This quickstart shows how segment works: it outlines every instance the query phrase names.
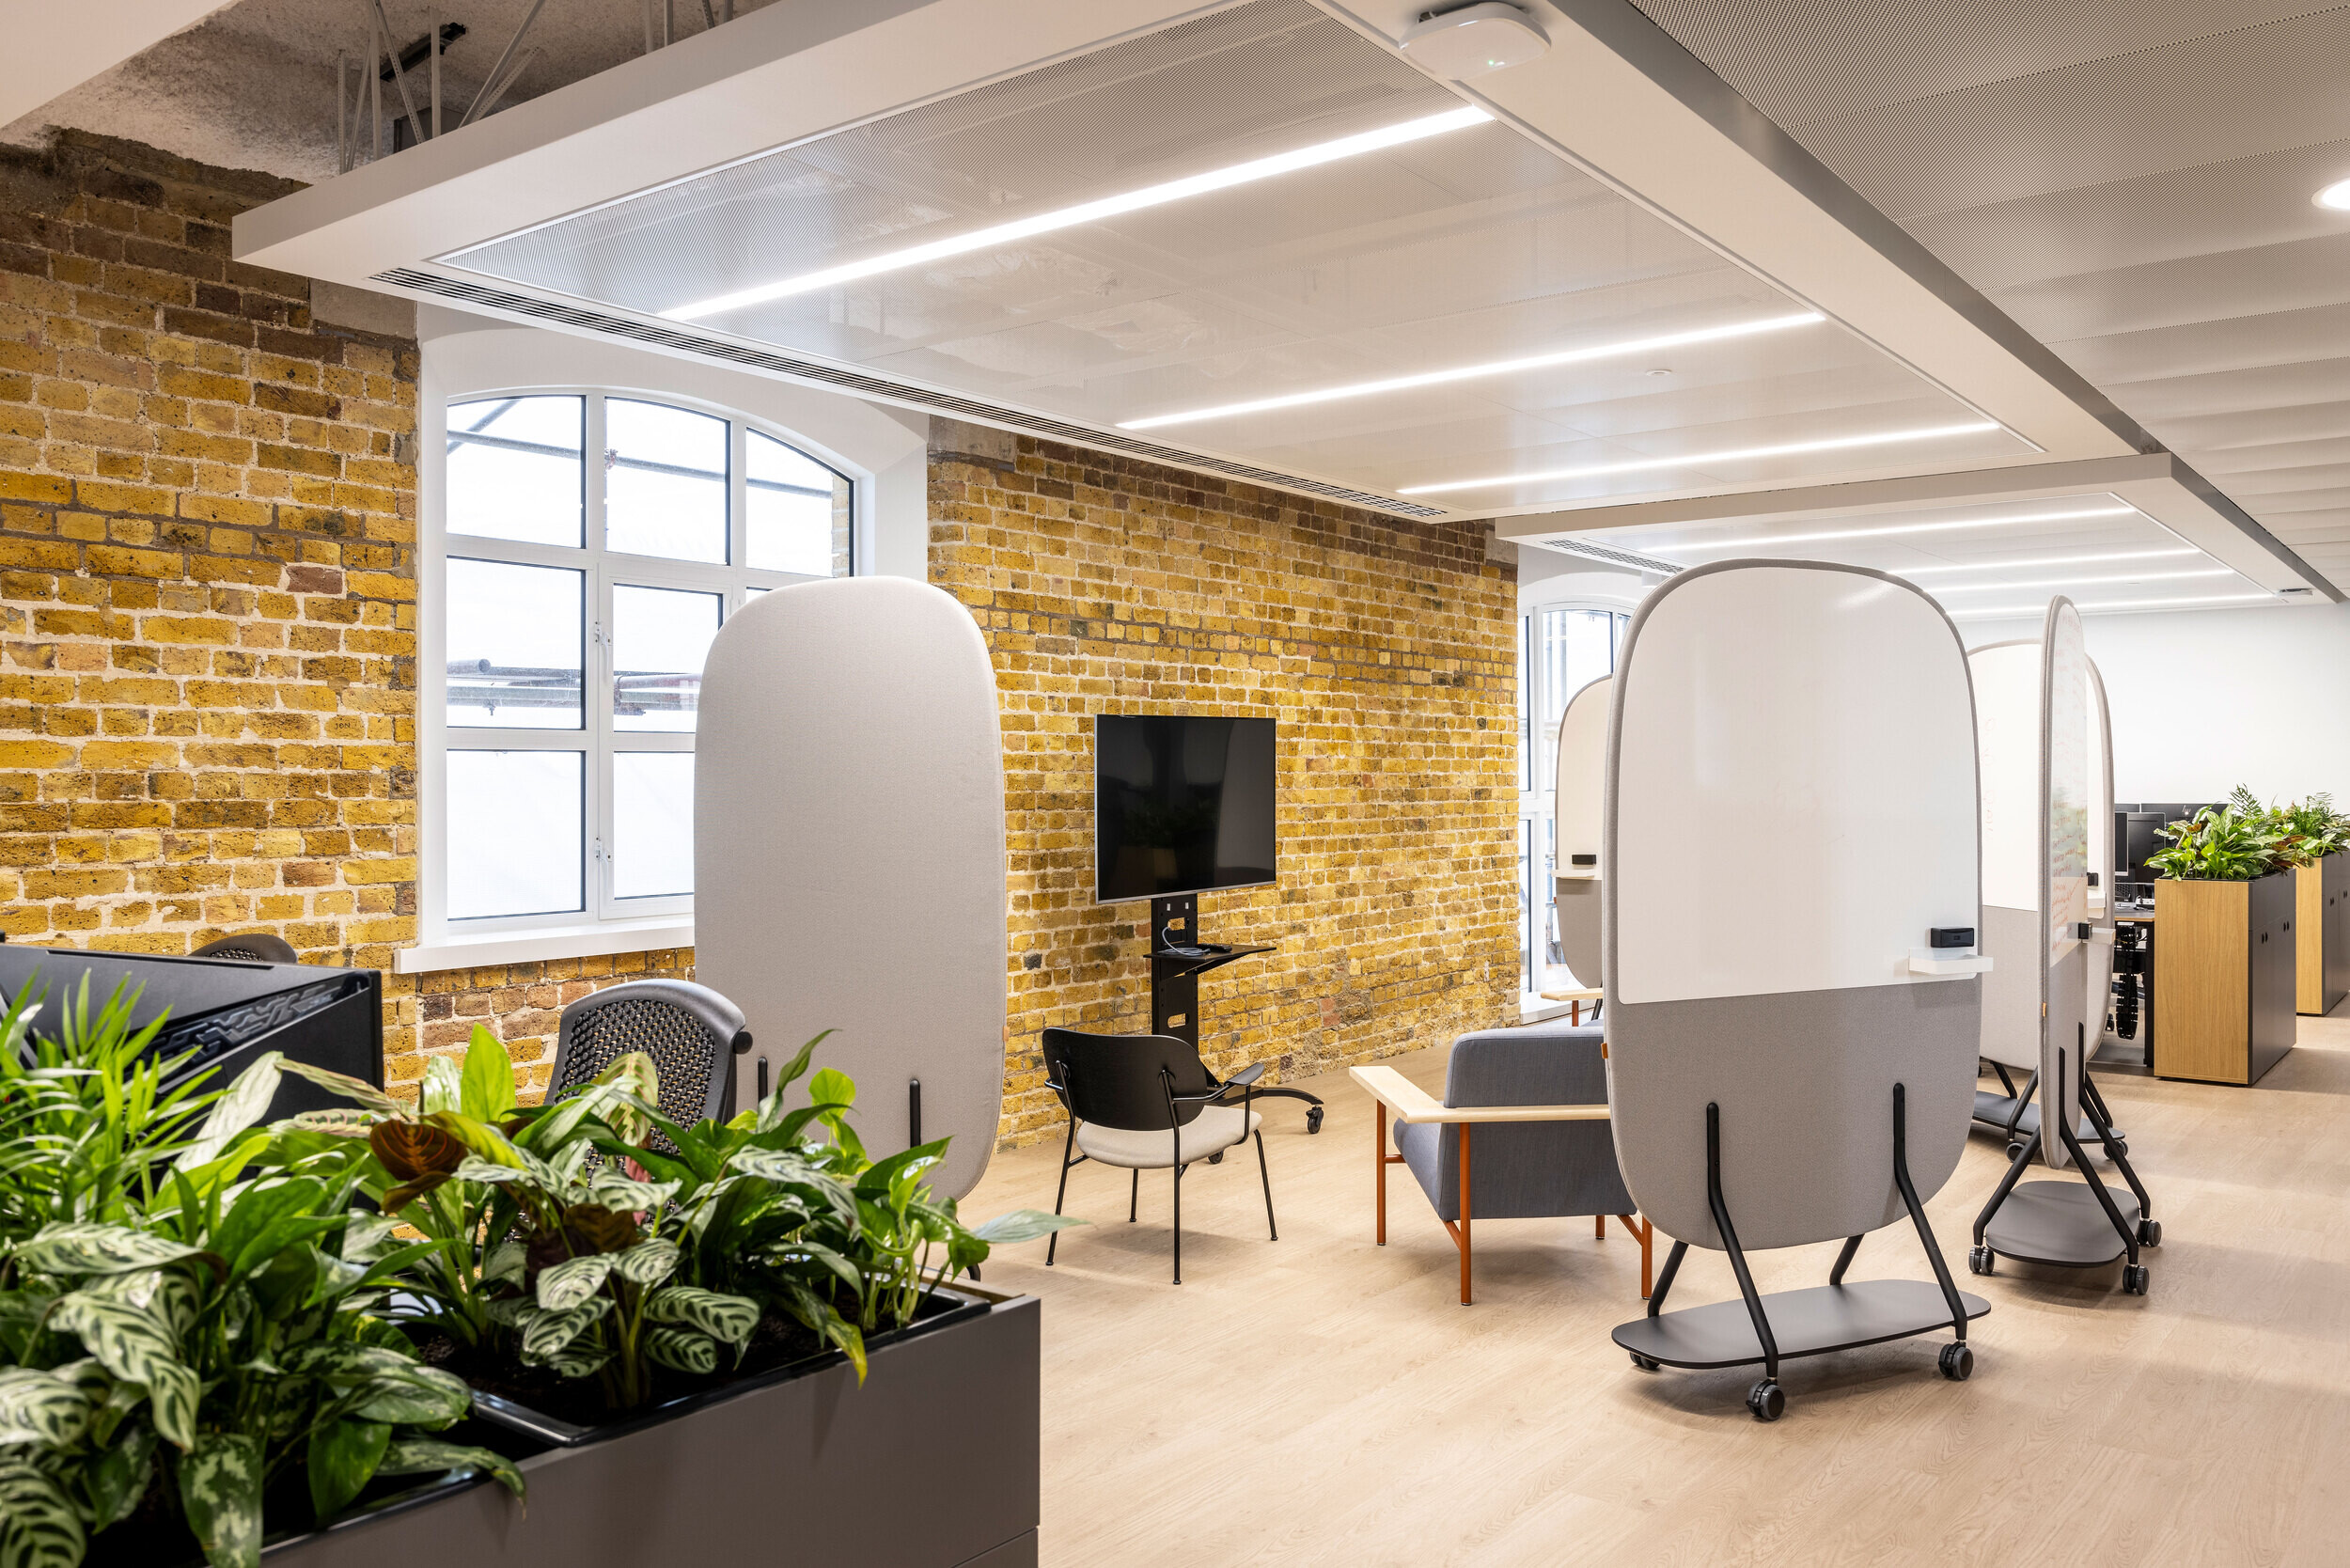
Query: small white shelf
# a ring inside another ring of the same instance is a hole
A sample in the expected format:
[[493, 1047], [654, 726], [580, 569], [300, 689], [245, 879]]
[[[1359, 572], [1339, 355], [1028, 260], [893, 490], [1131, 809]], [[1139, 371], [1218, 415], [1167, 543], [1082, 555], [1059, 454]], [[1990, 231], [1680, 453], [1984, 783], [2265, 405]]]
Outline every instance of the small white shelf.
[[1991, 972], [1993, 965], [1993, 958], [1964, 949], [1912, 949], [1905, 962], [1910, 974], [1931, 978], [1956, 978]]
[[1559, 881], [1599, 881], [1600, 874], [1597, 869], [1586, 867], [1555, 869], [1554, 879]]

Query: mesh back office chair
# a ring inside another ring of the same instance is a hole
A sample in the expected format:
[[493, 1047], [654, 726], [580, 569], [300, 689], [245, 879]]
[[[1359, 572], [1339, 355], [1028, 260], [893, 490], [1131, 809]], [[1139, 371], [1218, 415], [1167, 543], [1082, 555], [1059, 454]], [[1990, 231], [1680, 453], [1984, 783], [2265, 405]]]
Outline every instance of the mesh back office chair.
[[[716, 991], [683, 980], [653, 980], [615, 985], [574, 1002], [563, 1011], [546, 1100], [551, 1103], [589, 1084], [617, 1058], [633, 1051], [650, 1055], [658, 1072], [660, 1111], [670, 1121], [688, 1128], [706, 1119], [725, 1121], [735, 1113], [733, 1058], [748, 1051], [753, 1042], [741, 1011]], [[664, 1152], [672, 1152], [665, 1137], [655, 1141]]]
[[299, 963], [298, 954], [283, 938], [266, 932], [222, 936], [195, 949], [192, 956], [276, 964]]
[[[1255, 1137], [1271, 1240], [1277, 1240], [1259, 1115], [1250, 1105], [1250, 1090], [1265, 1067], [1255, 1063], [1228, 1080], [1217, 1080], [1205, 1067], [1194, 1046], [1176, 1037], [1153, 1035], [1117, 1036], [1048, 1027], [1042, 1037], [1049, 1085], [1071, 1114], [1055, 1214], [1060, 1214], [1070, 1168], [1087, 1161], [1130, 1168], [1130, 1224], [1136, 1218], [1141, 1168], [1170, 1168], [1173, 1172], [1173, 1278], [1181, 1284], [1181, 1180], [1190, 1164], [1203, 1159], [1219, 1163], [1225, 1150]], [[1053, 1263], [1058, 1234], [1048, 1245], [1047, 1267]]]

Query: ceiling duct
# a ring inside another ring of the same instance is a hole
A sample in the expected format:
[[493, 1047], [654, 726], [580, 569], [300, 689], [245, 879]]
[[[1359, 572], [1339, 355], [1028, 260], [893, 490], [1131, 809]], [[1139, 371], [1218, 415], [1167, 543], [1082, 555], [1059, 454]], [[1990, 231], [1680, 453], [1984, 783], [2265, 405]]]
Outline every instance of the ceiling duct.
[[1683, 563], [1594, 542], [1572, 535], [1520, 541], [1612, 567], [1668, 576], [1675, 575], [1686, 569]]

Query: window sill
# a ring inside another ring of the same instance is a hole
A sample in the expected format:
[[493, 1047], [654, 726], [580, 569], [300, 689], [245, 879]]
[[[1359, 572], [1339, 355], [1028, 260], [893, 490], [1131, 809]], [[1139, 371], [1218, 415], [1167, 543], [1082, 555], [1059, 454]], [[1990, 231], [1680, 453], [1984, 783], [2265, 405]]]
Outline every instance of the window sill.
[[420, 944], [397, 951], [394, 967], [396, 973], [408, 974], [691, 947], [696, 933], [692, 919], [673, 917], [632, 922], [611, 922], [470, 934]]

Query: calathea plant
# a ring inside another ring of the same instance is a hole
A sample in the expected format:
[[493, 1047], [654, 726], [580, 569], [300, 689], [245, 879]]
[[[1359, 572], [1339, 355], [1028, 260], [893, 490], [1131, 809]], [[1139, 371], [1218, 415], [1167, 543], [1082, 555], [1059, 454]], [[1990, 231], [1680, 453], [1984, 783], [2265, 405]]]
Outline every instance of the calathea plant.
[[2280, 839], [2264, 811], [2247, 812], [2232, 805], [2201, 808], [2190, 820], [2166, 824], [2161, 830], [2170, 846], [2147, 856], [2145, 863], [2164, 876], [2176, 880], [2251, 881], [2280, 869], [2277, 852]]
[[213, 1568], [255, 1568], [263, 1532], [264, 1498], [274, 1483], [300, 1473], [316, 1518], [344, 1510], [374, 1477], [480, 1468], [520, 1491], [520, 1476], [501, 1456], [425, 1436], [465, 1414], [471, 1395], [459, 1380], [417, 1363], [398, 1331], [365, 1310], [423, 1246], [399, 1246], [391, 1220], [354, 1207], [360, 1163], [343, 1142], [248, 1133], [276, 1087], [277, 1059], [266, 1057], [222, 1094], [192, 1096], [209, 1114], [147, 1203], [127, 1206], [121, 1221], [57, 1220], [8, 1247], [0, 1276], [0, 1568], [72, 1568], [90, 1535], [127, 1519], [152, 1489], [183, 1519]]
[[2276, 839], [2275, 854], [2280, 865], [2298, 868], [2315, 865], [2324, 858], [2350, 847], [2350, 819], [2333, 810], [2329, 793], [2313, 794], [2306, 801], [2265, 808], [2248, 788], [2240, 785], [2231, 795], [2230, 806], [2244, 815], [2260, 817]]

